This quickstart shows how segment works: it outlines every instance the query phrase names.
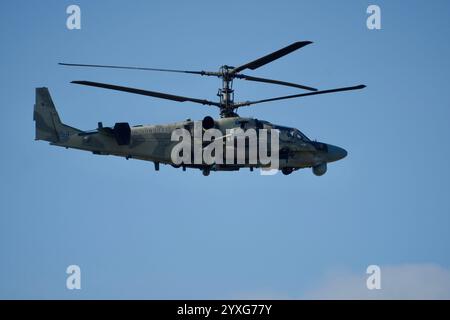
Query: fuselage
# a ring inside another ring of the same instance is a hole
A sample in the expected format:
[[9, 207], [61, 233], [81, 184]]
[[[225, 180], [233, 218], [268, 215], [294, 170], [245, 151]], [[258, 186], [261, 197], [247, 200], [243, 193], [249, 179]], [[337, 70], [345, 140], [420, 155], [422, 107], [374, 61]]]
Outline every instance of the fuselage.
[[61, 120], [47, 88], [37, 88], [33, 116], [36, 125], [35, 139], [47, 141], [52, 145], [88, 151], [100, 155], [112, 155], [155, 162], [155, 169], [159, 171], [159, 164], [167, 164], [176, 167], [201, 169], [206, 176], [211, 171], [231, 171], [243, 168], [263, 168], [280, 169], [286, 175], [302, 168], [311, 167], [315, 175], [323, 175], [327, 169], [327, 163], [339, 160], [345, 157], [348, 153], [343, 149], [332, 145], [311, 140], [298, 129], [273, 124], [267, 121], [236, 116], [214, 119], [208, 116], [199, 121], [187, 120], [170, 124], [154, 125], [139, 125], [131, 126], [127, 123], [117, 123], [112, 127], [104, 127], [100, 122], [98, 128], [90, 131], [84, 131], [65, 124]]
[[[65, 138], [53, 143], [55, 145], [89, 151], [101, 155], [111, 155], [144, 160], [181, 167], [173, 162], [172, 151], [178, 140], [174, 141], [172, 134], [176, 129], [186, 129], [194, 136], [195, 121], [187, 120], [170, 124], [158, 125], [137, 125], [129, 127], [129, 137], [120, 143], [117, 132], [121, 127], [108, 128], [101, 125], [97, 129], [90, 131], [85, 131], [70, 135], [60, 134]], [[276, 125], [269, 122], [252, 118], [230, 117], [228, 118], [214, 119], [214, 128], [220, 130], [224, 136], [231, 130], [239, 128], [245, 131], [251, 129], [257, 130], [262, 129], [270, 130], [277, 129], [279, 133], [279, 168], [285, 173], [289, 173], [295, 170], [308, 167], [319, 168], [315, 173], [326, 171], [326, 163], [339, 160], [345, 157], [347, 153], [344, 149], [331, 145], [310, 140], [302, 133], [298, 129]], [[208, 169], [217, 171], [238, 170], [244, 167], [256, 168], [266, 166], [260, 163], [227, 163], [210, 165], [203, 163], [182, 163], [182, 168], [191, 168]], [[248, 149], [248, 143], [245, 148]]]

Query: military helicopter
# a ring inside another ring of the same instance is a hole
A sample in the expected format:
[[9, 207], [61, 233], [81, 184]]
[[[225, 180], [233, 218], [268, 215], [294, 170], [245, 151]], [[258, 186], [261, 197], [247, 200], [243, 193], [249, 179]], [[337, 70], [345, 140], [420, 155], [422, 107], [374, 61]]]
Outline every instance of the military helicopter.
[[[219, 101], [212, 101], [103, 83], [88, 81], [71, 81], [75, 84], [114, 90], [181, 102], [190, 102], [219, 108], [221, 118], [215, 119], [209, 116], [196, 122], [189, 119], [171, 124], [155, 125], [137, 125], [131, 126], [125, 122], [118, 122], [112, 127], [104, 127], [101, 121], [95, 130], [85, 131], [69, 126], [61, 122], [49, 92], [48, 88], [36, 88], [36, 102], [34, 108], [34, 119], [36, 123], [36, 133], [35, 140], [46, 140], [52, 145], [89, 151], [97, 155], [112, 155], [154, 162], [155, 170], [158, 171], [161, 164], [171, 165], [184, 171], [188, 168], [200, 169], [206, 177], [212, 171], [236, 171], [248, 167], [252, 172], [254, 168], [267, 168], [267, 165], [260, 163], [204, 163], [174, 163], [171, 153], [177, 142], [170, 138], [174, 130], [183, 128], [193, 135], [195, 123], [200, 123], [203, 130], [214, 128], [220, 130], [224, 136], [216, 139], [230, 138], [230, 130], [239, 128], [244, 130], [253, 129], [277, 130], [279, 134], [279, 168], [285, 176], [303, 168], [312, 168], [313, 173], [319, 177], [327, 172], [327, 163], [343, 159], [347, 154], [345, 149], [332, 145], [311, 140], [298, 129], [277, 125], [259, 119], [239, 117], [237, 109], [261, 103], [345, 91], [363, 89], [366, 85], [361, 85], [324, 90], [319, 90], [312, 87], [294, 83], [252, 76], [240, 73], [245, 70], [254, 70], [312, 43], [308, 41], [299, 41], [252, 61], [236, 67], [224, 65], [217, 71], [197, 71], [106, 65], [59, 63], [64, 66], [79, 67], [125, 69], [189, 74], [216, 77], [222, 80], [222, 86], [218, 91]], [[301, 93], [252, 101], [234, 102], [233, 79], [237, 79], [291, 87], [308, 91]]]

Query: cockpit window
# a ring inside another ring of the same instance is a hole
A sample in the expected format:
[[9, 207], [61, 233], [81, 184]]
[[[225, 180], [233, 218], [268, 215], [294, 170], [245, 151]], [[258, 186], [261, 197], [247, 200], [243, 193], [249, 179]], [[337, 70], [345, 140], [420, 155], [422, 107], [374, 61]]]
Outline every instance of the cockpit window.
[[298, 130], [296, 129], [294, 129], [289, 131], [288, 136], [291, 137], [299, 139], [305, 141], [309, 141], [309, 139], [302, 133]]
[[306, 141], [310, 141], [309, 138], [298, 130], [296, 130], [296, 137], [302, 140]]
[[288, 138], [294, 138], [302, 140], [308, 142], [311, 140], [305, 135], [297, 129], [289, 128], [281, 126], [273, 126], [274, 129], [277, 129], [285, 133]]

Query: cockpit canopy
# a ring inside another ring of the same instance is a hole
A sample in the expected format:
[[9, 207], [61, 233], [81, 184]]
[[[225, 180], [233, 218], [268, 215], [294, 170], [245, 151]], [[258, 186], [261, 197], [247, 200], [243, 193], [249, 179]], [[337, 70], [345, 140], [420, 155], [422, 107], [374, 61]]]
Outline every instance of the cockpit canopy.
[[273, 128], [279, 130], [281, 135], [285, 135], [288, 138], [293, 139], [297, 139], [308, 142], [311, 140], [299, 130], [295, 128], [283, 127], [284, 126], [273, 125]]
[[290, 137], [296, 138], [305, 141], [310, 141], [309, 138], [297, 129], [293, 129], [288, 131], [287, 135]]

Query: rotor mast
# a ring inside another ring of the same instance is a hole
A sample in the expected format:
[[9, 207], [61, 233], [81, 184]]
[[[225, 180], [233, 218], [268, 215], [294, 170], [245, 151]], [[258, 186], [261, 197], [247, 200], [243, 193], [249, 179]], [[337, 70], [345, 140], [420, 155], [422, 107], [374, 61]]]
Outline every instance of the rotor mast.
[[222, 87], [218, 91], [218, 95], [220, 99], [220, 115], [222, 118], [227, 117], [231, 117], [238, 116], [234, 111], [234, 96], [233, 83], [234, 75], [229, 71], [234, 69], [234, 67], [223, 65], [220, 69], [219, 73], [222, 80]]

